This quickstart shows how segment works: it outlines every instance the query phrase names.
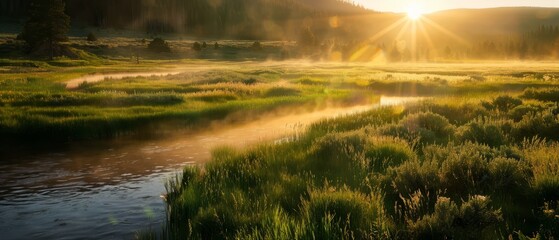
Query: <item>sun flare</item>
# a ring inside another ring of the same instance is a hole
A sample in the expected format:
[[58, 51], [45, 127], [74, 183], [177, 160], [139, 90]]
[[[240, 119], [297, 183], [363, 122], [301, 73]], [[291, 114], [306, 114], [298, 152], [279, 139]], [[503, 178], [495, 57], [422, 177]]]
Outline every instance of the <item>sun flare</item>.
[[413, 4], [408, 7], [407, 14], [408, 18], [415, 21], [415, 20], [419, 20], [422, 17], [423, 13], [423, 12], [420, 7], [416, 4]]

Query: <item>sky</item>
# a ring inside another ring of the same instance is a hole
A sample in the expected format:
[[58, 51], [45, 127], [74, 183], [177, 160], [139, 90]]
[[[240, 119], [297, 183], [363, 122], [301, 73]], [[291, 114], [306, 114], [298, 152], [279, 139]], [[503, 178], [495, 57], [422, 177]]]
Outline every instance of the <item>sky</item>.
[[421, 12], [428, 13], [447, 9], [466, 8], [488, 8], [495, 7], [518, 6], [554, 7], [559, 7], [559, 0], [354, 0], [357, 2], [368, 8], [378, 11], [389, 12], [404, 12], [408, 11], [410, 5], [415, 5], [421, 8]]

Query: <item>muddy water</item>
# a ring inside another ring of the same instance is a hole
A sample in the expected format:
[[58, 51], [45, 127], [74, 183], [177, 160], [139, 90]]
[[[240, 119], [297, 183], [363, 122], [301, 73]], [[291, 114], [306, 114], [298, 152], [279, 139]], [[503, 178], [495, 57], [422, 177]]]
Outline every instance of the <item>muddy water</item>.
[[266, 140], [281, 140], [288, 136], [292, 136], [303, 130], [305, 126], [320, 119], [362, 112], [383, 105], [401, 104], [414, 98], [387, 98], [383, 97], [380, 104], [342, 108], [332, 108], [308, 113], [258, 120], [251, 123], [232, 127], [226, 129], [180, 134], [163, 139], [145, 140], [125, 140], [81, 143], [47, 153], [29, 155], [25, 154], [9, 159], [0, 165], [0, 227], [1, 239], [133, 239], [137, 230], [152, 227], [157, 230], [164, 219], [164, 206], [159, 194], [163, 193], [165, 180], [178, 172], [185, 165], [203, 163], [209, 159], [211, 149], [217, 146], [226, 145], [240, 148]]

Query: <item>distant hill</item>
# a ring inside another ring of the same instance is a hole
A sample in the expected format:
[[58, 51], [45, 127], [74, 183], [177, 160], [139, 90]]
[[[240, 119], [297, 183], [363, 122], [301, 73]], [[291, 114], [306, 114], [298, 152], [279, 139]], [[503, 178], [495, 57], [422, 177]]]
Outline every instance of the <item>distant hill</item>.
[[467, 37], [514, 35], [519, 35], [534, 30], [543, 25], [559, 25], [559, 9], [555, 8], [508, 7], [510, 8], [477, 9], [458, 9], [439, 12], [428, 15], [431, 20], [452, 31]]

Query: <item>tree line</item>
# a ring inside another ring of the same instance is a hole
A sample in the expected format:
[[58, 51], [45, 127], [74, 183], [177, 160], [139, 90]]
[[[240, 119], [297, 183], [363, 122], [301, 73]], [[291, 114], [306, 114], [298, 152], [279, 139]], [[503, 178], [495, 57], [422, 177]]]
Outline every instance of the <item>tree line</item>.
[[548, 59], [559, 59], [559, 25], [542, 25], [532, 30], [530, 30], [522, 34], [518, 37], [510, 37], [509, 39], [499, 40], [489, 40], [481, 41], [477, 43], [464, 53], [468, 58], [485, 59], [531, 59], [535, 60]]
[[[297, 31], [300, 25], [297, 21], [331, 15], [352, 14], [368, 12], [364, 8], [346, 0], [229, 0], [223, 1], [201, 0], [77, 0], [67, 0], [66, 5], [66, 12], [71, 18], [73, 23], [77, 25], [107, 28], [140, 30], [155, 35], [164, 32], [174, 32], [204, 36], [247, 38], [261, 38], [265, 36], [269, 38], [280, 38]], [[0, 2], [0, 11], [7, 15], [25, 17], [30, 0], [6, 0]]]

